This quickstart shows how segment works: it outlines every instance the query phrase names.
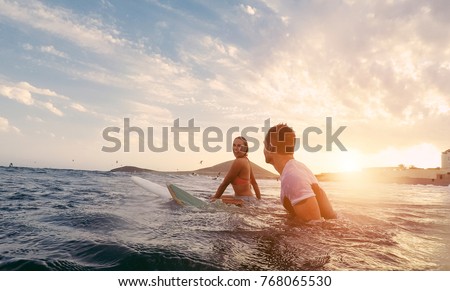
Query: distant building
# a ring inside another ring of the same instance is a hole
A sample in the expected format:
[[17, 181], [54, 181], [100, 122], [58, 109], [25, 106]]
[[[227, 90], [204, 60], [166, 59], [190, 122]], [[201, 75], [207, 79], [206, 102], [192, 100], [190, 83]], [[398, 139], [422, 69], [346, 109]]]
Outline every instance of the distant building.
[[444, 169], [450, 169], [450, 149], [446, 150], [448, 151], [442, 152], [441, 159], [441, 168]]

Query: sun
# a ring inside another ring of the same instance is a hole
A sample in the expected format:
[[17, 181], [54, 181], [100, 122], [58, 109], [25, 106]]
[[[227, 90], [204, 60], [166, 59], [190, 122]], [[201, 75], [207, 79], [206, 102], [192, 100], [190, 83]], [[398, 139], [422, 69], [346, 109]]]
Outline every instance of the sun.
[[359, 154], [355, 152], [347, 152], [342, 154], [339, 160], [339, 164], [338, 168], [340, 172], [354, 172], [359, 171], [361, 170], [361, 166]]

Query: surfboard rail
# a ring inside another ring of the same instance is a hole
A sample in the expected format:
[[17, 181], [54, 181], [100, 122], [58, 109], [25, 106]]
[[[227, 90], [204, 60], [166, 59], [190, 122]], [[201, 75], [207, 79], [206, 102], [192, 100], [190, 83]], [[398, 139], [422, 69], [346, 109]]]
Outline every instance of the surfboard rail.
[[150, 192], [155, 195], [166, 200], [167, 199], [172, 199], [178, 204], [184, 206], [191, 206], [202, 209], [207, 208], [214, 208], [219, 209], [223, 207], [228, 208], [227, 206], [233, 205], [236, 206], [243, 206], [245, 202], [241, 199], [232, 197], [223, 197], [219, 199], [216, 199], [222, 202], [218, 204], [213, 201], [206, 201], [196, 197], [172, 183], [166, 183], [166, 188], [160, 185], [145, 179], [135, 176], [131, 176], [131, 179], [134, 183]]
[[174, 201], [181, 205], [186, 205], [193, 206], [197, 208], [204, 208], [206, 207], [210, 204], [192, 195], [191, 194], [175, 185], [176, 184], [166, 183], [167, 187]]

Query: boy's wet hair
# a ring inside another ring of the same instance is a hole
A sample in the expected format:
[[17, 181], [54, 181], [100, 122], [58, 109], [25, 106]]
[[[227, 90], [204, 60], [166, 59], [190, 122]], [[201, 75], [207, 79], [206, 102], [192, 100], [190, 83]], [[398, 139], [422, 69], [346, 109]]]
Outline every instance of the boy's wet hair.
[[270, 152], [275, 152], [279, 154], [293, 154], [295, 150], [295, 133], [293, 129], [285, 124], [278, 124], [278, 125], [271, 127], [267, 133], [265, 137], [264, 144], [265, 148]]

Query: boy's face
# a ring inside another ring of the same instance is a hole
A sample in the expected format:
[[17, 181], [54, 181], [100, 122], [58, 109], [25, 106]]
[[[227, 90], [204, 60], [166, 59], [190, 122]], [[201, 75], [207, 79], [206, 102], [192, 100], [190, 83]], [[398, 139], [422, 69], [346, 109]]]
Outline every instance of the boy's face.
[[267, 138], [264, 142], [264, 148], [263, 150], [265, 158], [266, 163], [273, 164], [273, 153], [268, 150], [270, 147], [270, 145], [268, 143]]

